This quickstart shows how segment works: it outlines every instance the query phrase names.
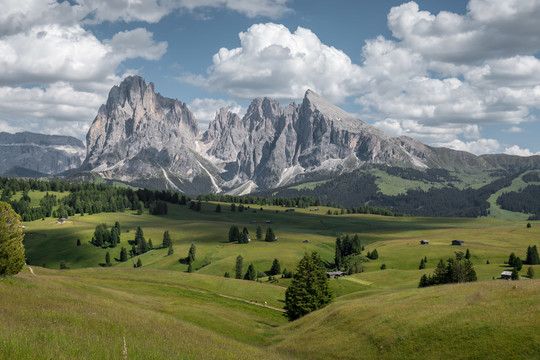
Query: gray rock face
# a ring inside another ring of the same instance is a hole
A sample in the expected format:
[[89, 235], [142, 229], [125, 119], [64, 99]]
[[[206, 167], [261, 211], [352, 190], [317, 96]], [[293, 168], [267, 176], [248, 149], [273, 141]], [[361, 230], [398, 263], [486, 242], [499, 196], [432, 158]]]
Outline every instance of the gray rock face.
[[[118, 86], [112, 87], [106, 104], [101, 106], [87, 135], [87, 155], [82, 169], [96, 171], [109, 178], [117, 178], [130, 181], [138, 178], [165, 177], [170, 173], [190, 180], [202, 172], [193, 150], [195, 142], [200, 136], [200, 130], [197, 122], [185, 103], [155, 94], [153, 82], [147, 85], [143, 79], [137, 76], [129, 76]], [[177, 191], [179, 185], [171, 181], [169, 186]]]
[[267, 98], [254, 100], [242, 120], [223, 110], [216, 117], [205, 134], [205, 140], [211, 144], [207, 155], [223, 160], [226, 164], [222, 177], [231, 186], [251, 180], [255, 182], [259, 188], [267, 188], [294, 182], [297, 175], [319, 171], [334, 173], [354, 170], [366, 164], [406, 165], [420, 167], [427, 167], [426, 159], [432, 155], [431, 149], [411, 139], [399, 138], [391, 138], [378, 129], [356, 118], [322, 98], [317, 94], [308, 90], [301, 105], [291, 104], [283, 110], [277, 102]]
[[77, 168], [81, 165], [85, 152], [85, 145], [79, 140], [69, 136], [48, 135], [26, 132], [11, 134], [0, 131], [0, 174], [8, 173], [12, 176], [25, 176], [54, 175], [68, 170]]
[[[87, 135], [87, 154], [82, 168], [100, 173], [104, 177], [122, 180], [141, 186], [170, 189], [189, 193], [228, 192], [241, 195], [257, 189], [266, 189], [294, 183], [312, 175], [328, 179], [344, 172], [349, 172], [371, 164], [384, 164], [389, 166], [454, 169], [459, 170], [475, 168], [511, 168], [517, 160], [502, 156], [477, 156], [464, 152], [430, 147], [408, 137], [391, 138], [380, 130], [352, 116], [311, 91], [307, 91], [301, 105], [293, 103], [283, 108], [274, 100], [267, 98], [254, 99], [243, 118], [225, 109], [220, 109], [203, 135], [193, 115], [184, 103], [156, 94], [152, 82], [147, 86], [142, 77], [127, 77], [120, 85], [112, 88], [106, 104], [102, 105]], [[522, 169], [538, 163], [538, 159], [519, 161]]]

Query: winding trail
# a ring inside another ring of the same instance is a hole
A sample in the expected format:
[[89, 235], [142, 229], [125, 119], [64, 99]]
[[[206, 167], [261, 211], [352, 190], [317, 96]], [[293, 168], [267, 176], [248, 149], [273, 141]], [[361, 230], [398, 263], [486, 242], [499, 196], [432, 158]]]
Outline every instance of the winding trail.
[[34, 272], [32, 268], [33, 267], [28, 266], [29, 269], [32, 275], [37, 276]]

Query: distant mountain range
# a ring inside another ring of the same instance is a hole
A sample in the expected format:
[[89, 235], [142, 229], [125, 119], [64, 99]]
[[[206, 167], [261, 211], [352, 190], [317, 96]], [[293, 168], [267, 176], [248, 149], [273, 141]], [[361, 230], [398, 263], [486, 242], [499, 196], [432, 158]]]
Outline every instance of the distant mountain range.
[[101, 106], [87, 134], [86, 155], [81, 163], [83, 144], [74, 138], [23, 133], [12, 135], [0, 133], [0, 150], [5, 151], [0, 169], [0, 174], [23, 168], [42, 174], [57, 174], [66, 170], [77, 168], [82, 172], [90, 172], [106, 179], [122, 181], [135, 186], [174, 190], [190, 194], [211, 193], [246, 194], [256, 192], [267, 192], [275, 188], [283, 190], [307, 182], [323, 182], [358, 171], [367, 170], [384, 166], [390, 168], [409, 168], [418, 170], [437, 169], [474, 176], [480, 173], [497, 178], [510, 174], [540, 169], [540, 156], [524, 157], [504, 155], [488, 155], [476, 156], [466, 152], [428, 146], [409, 137], [390, 137], [382, 131], [335, 106], [311, 90], [307, 90], [301, 104], [292, 103], [283, 108], [279, 103], [269, 98], [255, 98], [242, 118], [224, 108], [218, 110], [207, 131], [202, 132], [193, 114], [185, 103], [164, 97], [155, 91], [153, 83], [148, 84], [139, 76], [129, 76], [120, 84], [111, 89], [106, 103]]
[[42, 177], [60, 173], [71, 169], [75, 169], [80, 167], [85, 157], [86, 149], [83, 143], [78, 139], [69, 136], [47, 135], [28, 132], [24, 132], [13, 134], [0, 132], [0, 174], [7, 177]]

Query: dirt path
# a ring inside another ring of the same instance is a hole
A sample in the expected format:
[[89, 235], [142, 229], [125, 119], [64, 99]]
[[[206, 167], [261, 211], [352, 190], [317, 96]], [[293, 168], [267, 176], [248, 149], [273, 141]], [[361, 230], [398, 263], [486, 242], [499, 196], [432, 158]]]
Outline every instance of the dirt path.
[[28, 267], [32, 275], [37, 276], [34, 272], [32, 268], [29, 266]]
[[250, 301], [243, 299], [227, 295], [216, 293], [215, 294], [219, 296], [236, 300], [241, 301], [242, 301], [249, 304], [256, 305], [272, 309], [278, 311], [282, 312], [286, 312], [286, 310], [268, 305], [267, 304]]

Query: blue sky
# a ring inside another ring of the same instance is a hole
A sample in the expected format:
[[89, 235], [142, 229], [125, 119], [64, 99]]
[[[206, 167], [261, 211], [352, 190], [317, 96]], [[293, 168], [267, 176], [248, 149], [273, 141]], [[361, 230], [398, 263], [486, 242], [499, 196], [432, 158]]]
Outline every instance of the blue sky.
[[285, 105], [292, 101], [300, 102], [305, 91], [310, 88], [353, 114], [394, 136], [407, 135], [431, 145], [444, 146], [476, 153], [505, 153], [525, 156], [539, 153], [540, 65], [540, 0], [400, 1], [332, 0], [86, 0], [57, 2], [42, 0], [6, 0], [0, 18], [0, 131], [28, 131], [72, 135], [83, 139], [100, 105], [105, 102], [109, 89], [128, 75], [137, 74], [152, 82], [162, 95], [186, 102], [204, 130], [222, 105], [242, 114], [253, 97], [270, 96]]

